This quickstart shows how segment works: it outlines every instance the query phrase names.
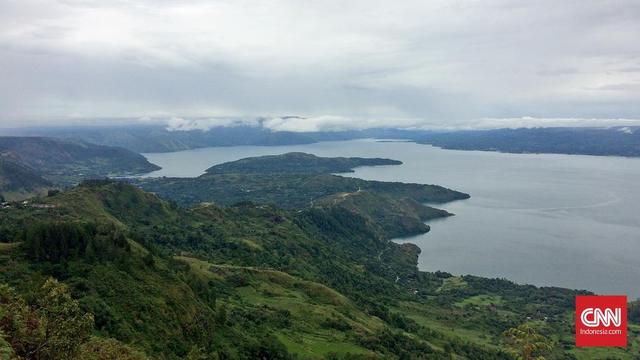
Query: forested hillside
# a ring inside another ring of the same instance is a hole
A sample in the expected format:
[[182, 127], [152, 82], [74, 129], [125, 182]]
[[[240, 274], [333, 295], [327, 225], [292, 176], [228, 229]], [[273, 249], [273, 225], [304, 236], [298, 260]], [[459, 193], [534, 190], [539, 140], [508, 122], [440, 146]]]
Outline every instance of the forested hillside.
[[365, 166], [398, 165], [403, 163], [397, 160], [376, 158], [340, 157], [320, 157], [310, 154], [299, 152], [292, 152], [279, 155], [271, 155], [246, 158], [217, 165], [205, 170], [209, 174], [222, 174], [226, 173], [249, 174], [278, 173], [340, 173], [353, 172], [354, 167]]
[[638, 127], [627, 126], [607, 127], [561, 127], [477, 130], [442, 131], [436, 130], [406, 130], [390, 128], [378, 128], [343, 131], [296, 132], [274, 131], [262, 126], [262, 121], [257, 121], [255, 126], [244, 125], [230, 126], [216, 126], [209, 129], [171, 129], [164, 125], [148, 125], [42, 128], [11, 129], [13, 133], [25, 135], [49, 136], [63, 138], [75, 138], [97, 144], [121, 147], [140, 153], [153, 152], [168, 152], [216, 146], [253, 145], [283, 145], [308, 144], [323, 141], [335, 141], [371, 138], [380, 139], [398, 139], [432, 145], [447, 149], [499, 151], [514, 153], [547, 153], [615, 156], [640, 156], [640, 131]]
[[[5, 284], [0, 295], [0, 328], [6, 341], [3, 351], [33, 359], [36, 353], [85, 359], [106, 358], [228, 358], [232, 359], [347, 358], [375, 359], [390, 358], [440, 358], [505, 359], [517, 356], [525, 340], [516, 339], [518, 331], [537, 336], [546, 345], [535, 352], [557, 359], [580, 353], [572, 348], [571, 330], [574, 290], [516, 285], [504, 280], [490, 280], [469, 276], [455, 277], [448, 274], [419, 272], [416, 267], [417, 246], [392, 244], [385, 233], [367, 219], [343, 207], [315, 207], [301, 211], [288, 211], [265, 205], [244, 203], [222, 208], [210, 204], [181, 209], [133, 186], [110, 181], [90, 181], [70, 190], [23, 205], [15, 203], [0, 216], [0, 282]], [[44, 326], [64, 326], [64, 337], [51, 338]], [[630, 336], [638, 336], [634, 326]], [[638, 351], [633, 344], [628, 351]]]
[[[242, 119], [236, 119], [237, 123], [232, 126], [216, 126], [206, 129], [200, 129], [170, 128], [166, 125], [156, 124], [120, 126], [94, 126], [76, 127], [72, 126], [62, 127], [10, 129], [12, 133], [30, 136], [48, 136], [62, 138], [74, 138], [97, 144], [122, 147], [138, 153], [158, 152], [168, 152], [215, 146], [260, 145], [266, 146], [304, 144], [314, 143], [320, 141], [331, 141], [370, 138], [389, 138], [416, 139], [425, 132], [393, 129], [370, 129], [357, 131], [299, 132], [274, 131], [262, 126], [262, 119], [256, 119], [256, 126], [242, 125]], [[224, 119], [228, 121], [234, 119]]]
[[622, 156], [635, 157], [640, 156], [640, 127], [613, 127], [611, 128], [539, 128], [501, 129], [481, 131], [462, 131], [426, 134], [419, 138], [418, 142], [432, 145], [447, 149], [497, 151], [511, 153], [540, 153], [573, 154], [608, 156]]
[[313, 206], [314, 202], [324, 197], [339, 193], [354, 192], [363, 190], [390, 195], [396, 198], [408, 198], [421, 203], [439, 203], [468, 198], [467, 194], [435, 185], [411, 184], [406, 183], [371, 181], [328, 174], [336, 171], [349, 172], [356, 166], [369, 165], [398, 165], [402, 162], [387, 159], [339, 158], [324, 158], [302, 153], [290, 153], [280, 155], [248, 158], [215, 166], [209, 169], [207, 173], [195, 178], [152, 178], [136, 179], [132, 181], [146, 190], [185, 205], [192, 205], [204, 202], [213, 202], [224, 205], [245, 201], [275, 204], [282, 208], [293, 209]]
[[63, 187], [76, 184], [85, 179], [102, 178], [109, 176], [122, 176], [146, 173], [160, 168], [150, 163], [141, 155], [122, 148], [96, 145], [77, 140], [67, 140], [38, 137], [0, 137], [0, 194], [8, 199], [21, 199], [40, 194], [53, 187]]
[[0, 157], [0, 197], [6, 200], [17, 200], [29, 197], [35, 195], [43, 195], [47, 190], [53, 186], [51, 182], [43, 178], [30, 169], [18, 163]]

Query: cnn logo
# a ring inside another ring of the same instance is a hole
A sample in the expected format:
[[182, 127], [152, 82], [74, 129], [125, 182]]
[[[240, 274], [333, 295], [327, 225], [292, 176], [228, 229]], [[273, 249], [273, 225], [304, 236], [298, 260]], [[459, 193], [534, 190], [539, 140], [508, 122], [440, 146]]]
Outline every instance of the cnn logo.
[[621, 326], [622, 318], [622, 308], [616, 308], [613, 310], [609, 308], [604, 309], [604, 311], [598, 308], [587, 308], [581, 312], [580, 318], [583, 324], [588, 327], [598, 327], [603, 326], [608, 327], [612, 324], [617, 327]]
[[626, 296], [576, 296], [576, 346], [581, 347], [598, 346], [605, 347], [609, 346], [622, 347], [626, 347], [627, 343], [627, 300]]

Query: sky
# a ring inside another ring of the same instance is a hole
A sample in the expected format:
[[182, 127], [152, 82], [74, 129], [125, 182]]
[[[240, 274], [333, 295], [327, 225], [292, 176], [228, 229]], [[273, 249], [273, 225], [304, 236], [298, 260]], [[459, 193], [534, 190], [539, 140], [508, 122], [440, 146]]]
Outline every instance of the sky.
[[295, 131], [336, 130], [384, 126], [410, 128], [476, 128], [573, 125], [581, 126], [640, 125], [640, 0], [546, 0], [526, 1], [481, 0], [393, 0], [307, 0], [209, 0], [0, 0], [0, 127], [74, 123], [91, 124], [107, 118], [164, 119], [174, 129], [206, 128], [214, 124], [238, 123], [227, 119], [267, 118], [268, 128]]

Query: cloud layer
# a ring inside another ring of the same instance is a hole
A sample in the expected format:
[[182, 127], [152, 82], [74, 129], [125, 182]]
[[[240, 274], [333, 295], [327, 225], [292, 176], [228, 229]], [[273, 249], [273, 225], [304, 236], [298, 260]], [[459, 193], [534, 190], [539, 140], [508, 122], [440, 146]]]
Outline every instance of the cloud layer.
[[[640, 2], [633, 0], [594, 1], [585, 0], [517, 2], [502, 0], [379, 1], [373, 0], [299, 2], [294, 0], [247, 1], [105, 0], [0, 0], [0, 126], [14, 126], [38, 121], [51, 122], [75, 118], [159, 116], [185, 118], [196, 116], [248, 118], [265, 115], [272, 129], [302, 130], [361, 128], [392, 122], [400, 127], [438, 126], [445, 127], [471, 127], [502, 118], [526, 123], [531, 119], [605, 119], [640, 119]], [[198, 128], [208, 125], [200, 120], [184, 126]], [[302, 115], [306, 121], [295, 120], [284, 115]]]
[[571, 127], [596, 127], [600, 128], [621, 127], [620, 131], [627, 133], [634, 133], [631, 128], [640, 128], [640, 119], [552, 118], [535, 118], [531, 117], [511, 118], [487, 118], [471, 120], [460, 123], [452, 124], [447, 121], [428, 121], [421, 119], [382, 119], [370, 118], [360, 119], [348, 117], [332, 116], [318, 116], [309, 118], [299, 117], [247, 118], [193, 118], [173, 117], [166, 119], [144, 119], [156, 123], [166, 124], [166, 129], [170, 131], [208, 131], [213, 128], [241, 126], [262, 127], [274, 131], [301, 132], [327, 132], [370, 129], [375, 128], [393, 128], [409, 130], [481, 130], [507, 128]]

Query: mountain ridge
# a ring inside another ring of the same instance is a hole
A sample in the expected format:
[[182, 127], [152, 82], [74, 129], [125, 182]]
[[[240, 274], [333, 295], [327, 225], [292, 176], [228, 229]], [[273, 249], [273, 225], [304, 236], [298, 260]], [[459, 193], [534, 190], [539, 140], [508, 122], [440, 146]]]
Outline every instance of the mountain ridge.
[[92, 178], [101, 178], [109, 176], [119, 176], [145, 173], [160, 169], [157, 165], [152, 164], [141, 155], [122, 148], [92, 144], [79, 140], [67, 140], [44, 137], [29, 137], [1, 136], [0, 141], [0, 157], [3, 161], [18, 165], [23, 171], [44, 179], [54, 185], [63, 187], [76, 184], [85, 179]]

